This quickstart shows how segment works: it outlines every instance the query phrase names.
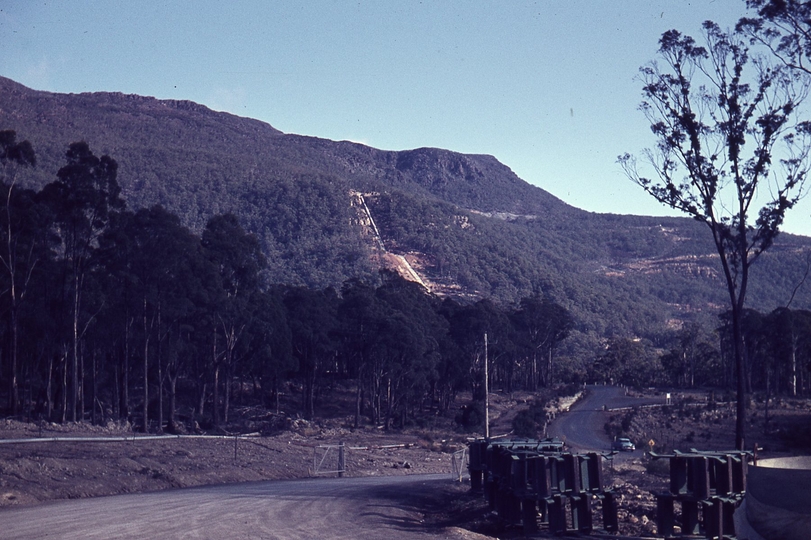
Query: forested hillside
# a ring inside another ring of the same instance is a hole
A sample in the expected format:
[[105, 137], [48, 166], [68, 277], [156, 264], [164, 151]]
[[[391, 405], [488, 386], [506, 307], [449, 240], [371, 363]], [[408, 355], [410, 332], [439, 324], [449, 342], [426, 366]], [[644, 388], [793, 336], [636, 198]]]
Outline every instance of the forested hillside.
[[[111, 93], [68, 95], [37, 92], [0, 77], [0, 126], [33, 143], [39, 157], [37, 168], [21, 177], [25, 185], [38, 188], [53, 180], [69, 143], [83, 139], [97, 155], [108, 154], [118, 162], [123, 199], [134, 209], [160, 204], [180, 217], [182, 223], [197, 233], [214, 214], [234, 213], [246, 230], [257, 235], [268, 262], [266, 272], [269, 282], [335, 288], [351, 278], [376, 279], [377, 269], [387, 265], [352, 201], [351, 192], [363, 193], [385, 251], [405, 257], [434, 290], [464, 299], [489, 298], [507, 305], [540, 290], [573, 312], [578, 332], [597, 338], [612, 335], [656, 336], [672, 321], [705, 316], [713, 319], [726, 301], [708, 235], [698, 223], [684, 219], [591, 214], [569, 206], [540, 189], [526, 183], [491, 156], [467, 155], [429, 148], [398, 152], [383, 151], [357, 144], [284, 134], [261, 122], [212, 111], [198, 104]], [[806, 238], [784, 235], [756, 267], [750, 298], [753, 307], [766, 311], [785, 304], [804, 275], [809, 242]], [[791, 307], [806, 307], [811, 304], [809, 287], [800, 287]]]
[[[182, 225], [179, 217], [160, 206], [128, 210], [117, 181], [118, 163], [109, 156], [96, 156], [84, 142], [71, 144], [54, 180], [38, 190], [21, 187], [16, 179], [36, 164], [36, 153], [29, 141], [18, 141], [13, 131], [0, 131], [0, 200], [5, 201], [0, 212], [0, 343], [4, 361], [0, 367], [0, 409], [13, 416], [61, 422], [127, 420], [147, 431], [180, 431], [198, 425], [219, 429], [233, 420], [232, 405], [248, 403], [279, 412], [282, 393], [304, 418], [315, 418], [337, 384], [352, 384], [355, 396], [354, 426], [369, 422], [388, 428], [423, 423], [426, 417], [447, 414], [461, 391], [473, 398], [454, 419], [465, 430], [480, 426], [487, 364], [490, 386], [508, 393], [593, 381], [619, 381], [640, 387], [669, 384], [685, 387], [708, 385], [726, 387], [733, 377], [726, 344], [731, 332], [722, 317], [717, 337], [695, 323], [661, 336], [657, 345], [648, 340], [615, 337], [581, 348], [592, 354], [567, 354], [561, 345], [586, 338], [571, 311], [540, 290], [510, 306], [486, 299], [461, 301], [429, 293], [425, 287], [384, 269], [373, 279], [350, 278], [339, 288], [320, 289], [268, 282], [266, 260], [256, 235], [245, 232], [234, 213], [210, 217], [199, 235]], [[745, 317], [753, 386], [794, 395], [806, 392], [811, 338], [811, 311], [779, 309], [764, 316], [752, 310]], [[530, 435], [545, 420], [541, 415], [520, 421]]]
[[[295, 394], [299, 413], [312, 418], [335, 381], [352, 381], [357, 403], [355, 421], [402, 427], [429, 414], [444, 414], [460, 391], [481, 399], [483, 362], [489, 361], [493, 388], [534, 390], [555, 384], [613, 380], [641, 386], [656, 384], [728, 386], [732, 378], [723, 283], [708, 234], [699, 223], [685, 219], [591, 214], [569, 206], [525, 182], [491, 156], [464, 155], [432, 148], [390, 153], [356, 144], [283, 134], [266, 124], [211, 111], [197, 104], [115, 94], [60, 95], [33, 91], [0, 77], [1, 200], [0, 223], [0, 359], [0, 407], [9, 414], [60, 421], [126, 418], [148, 430], [174, 430], [195, 421], [217, 427], [227, 423], [234, 401], [278, 407], [280, 394]], [[784, 235], [754, 266], [746, 319], [752, 388], [794, 394], [808, 389], [811, 352], [809, 238]], [[476, 405], [456, 419], [461, 426], [474, 427], [482, 418]]]

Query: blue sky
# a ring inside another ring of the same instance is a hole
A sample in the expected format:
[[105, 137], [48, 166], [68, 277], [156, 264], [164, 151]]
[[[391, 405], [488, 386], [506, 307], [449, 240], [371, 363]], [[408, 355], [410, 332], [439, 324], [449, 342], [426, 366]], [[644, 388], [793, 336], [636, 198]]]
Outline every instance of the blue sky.
[[[427, 146], [494, 155], [523, 178], [579, 208], [597, 212], [661, 215], [669, 212], [628, 180], [615, 162], [618, 154], [639, 152], [655, 143], [643, 115], [636, 110], [641, 98], [641, 84], [635, 79], [639, 67], [654, 58], [661, 32], [673, 28], [698, 36], [702, 20], [712, 19], [726, 28], [745, 13], [745, 0], [672, 0], [420, 1], [207, 1], [66, 1], [0, 0], [0, 74], [35, 89], [59, 92], [112, 91], [195, 101], [216, 109], [262, 120], [285, 132], [359, 142], [382, 149], [399, 150]], [[811, 202], [807, 199], [788, 216], [785, 231], [811, 235]]]

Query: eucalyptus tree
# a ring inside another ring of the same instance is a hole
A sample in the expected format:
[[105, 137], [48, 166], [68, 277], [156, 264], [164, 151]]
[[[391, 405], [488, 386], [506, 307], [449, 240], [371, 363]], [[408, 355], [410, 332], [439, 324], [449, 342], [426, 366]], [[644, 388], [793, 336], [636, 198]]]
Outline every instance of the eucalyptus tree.
[[661, 383], [664, 375], [664, 371], [652, 345], [645, 340], [634, 338], [613, 337], [608, 340], [603, 351], [599, 354], [589, 369], [589, 377], [592, 381], [610, 384], [622, 383], [636, 387], [645, 387]]
[[[69, 406], [71, 420], [76, 421], [80, 398], [79, 371], [79, 342], [96, 313], [83, 313], [83, 291], [93, 252], [97, 247], [99, 238], [110, 222], [111, 215], [124, 209], [125, 205], [117, 179], [118, 166], [115, 160], [106, 155], [99, 158], [94, 155], [86, 142], [71, 143], [66, 153], [66, 163], [57, 173], [57, 179], [43, 188], [41, 195], [53, 211], [55, 231], [61, 241], [58, 252], [63, 268], [63, 308], [66, 313], [69, 326], [65, 359], [70, 358], [71, 385], [69, 394], [71, 398]], [[63, 406], [63, 422], [67, 412]]]
[[430, 359], [427, 355], [430, 346], [426, 336], [419, 324], [406, 313], [398, 310], [390, 310], [381, 321], [380, 338], [376, 344], [374, 353], [377, 369], [372, 371], [375, 391], [372, 397], [374, 416], [383, 422], [384, 427], [388, 429], [395, 417], [399, 417], [402, 426], [408, 413], [409, 405], [417, 396], [424, 398], [427, 394], [430, 368]]
[[759, 43], [767, 47], [776, 58], [788, 67], [811, 73], [811, 7], [811, 3], [804, 0], [746, 0], [747, 7], [756, 11], [756, 16], [742, 18], [737, 25], [737, 29], [748, 35], [753, 43]]
[[252, 298], [254, 316], [248, 326], [246, 339], [244, 341], [249, 361], [250, 371], [260, 381], [264, 400], [268, 406], [272, 404], [278, 414], [280, 410], [280, 395], [283, 381], [298, 368], [291, 349], [291, 333], [286, 310], [282, 302], [281, 292], [277, 288], [256, 293]]
[[800, 106], [807, 94], [807, 85], [800, 72], [751, 54], [746, 36], [738, 32], [725, 32], [709, 20], [703, 25], [706, 47], [698, 45], [694, 39], [675, 30], [664, 32], [659, 43], [659, 60], [641, 68], [644, 100], [640, 107], [649, 120], [657, 143], [654, 149], [645, 151], [644, 157], [655, 175], [640, 172], [634, 157], [626, 153], [618, 159], [629, 178], [660, 202], [707, 225], [720, 260], [731, 310], [737, 394], [736, 448], [744, 449], [747, 399], [741, 317], [745, 304], [751, 265], [772, 245], [782, 226], [785, 215], [801, 198], [808, 170], [811, 125], [799, 118]]
[[[213, 335], [214, 389], [214, 414], [215, 424], [219, 424], [219, 373], [224, 367], [226, 381], [223, 408], [223, 420], [228, 421], [231, 387], [231, 381], [238, 358], [237, 349], [246, 329], [254, 316], [252, 296], [261, 290], [261, 272], [267, 263], [256, 237], [244, 231], [235, 214], [225, 214], [212, 217], [208, 222], [202, 234], [201, 241], [206, 257], [214, 266], [219, 277], [223, 294], [219, 302], [213, 306], [215, 325]], [[218, 345], [222, 341], [222, 350]]]
[[110, 318], [117, 321], [124, 344], [125, 362], [122, 369], [128, 370], [129, 331], [139, 331], [143, 388], [142, 427], [147, 432], [150, 424], [149, 406], [152, 400], [151, 387], [157, 387], [158, 425], [162, 429], [164, 417], [164, 384], [168, 382], [169, 404], [168, 417], [170, 430], [175, 427], [176, 385], [185, 359], [191, 354], [192, 343], [189, 334], [201, 320], [200, 313], [209, 308], [210, 291], [218, 285], [213, 266], [204, 258], [198, 237], [182, 226], [178, 217], [158, 205], [131, 213], [123, 213], [115, 220], [116, 226], [101, 238], [103, 259], [111, 279], [111, 288], [117, 289], [118, 293], [109, 295]]
[[316, 388], [323, 372], [327, 369], [330, 359], [334, 359], [337, 352], [337, 345], [334, 340], [334, 334], [338, 324], [336, 317], [338, 302], [337, 295], [333, 289], [313, 290], [303, 287], [290, 287], [285, 291], [283, 302], [286, 307], [291, 336], [292, 353], [298, 365], [298, 375], [302, 382], [302, 405], [304, 417], [309, 420], [314, 417]]
[[456, 340], [451, 336], [451, 322], [462, 307], [457, 301], [451, 298], [444, 298], [437, 307], [437, 313], [444, 318], [444, 331], [439, 335], [438, 342], [440, 353], [439, 361], [436, 366], [437, 378], [434, 387], [434, 392], [437, 396], [439, 407], [443, 412], [447, 411], [459, 392], [463, 391], [468, 385], [470, 371], [465, 356]]
[[704, 333], [701, 324], [693, 322], [685, 325], [673, 334], [670, 344], [669, 351], [662, 355], [660, 360], [673, 385], [682, 388], [693, 388], [697, 386], [721, 386], [723, 379], [720, 363], [720, 354], [718, 350], [717, 340]]
[[514, 322], [520, 336], [530, 351], [529, 374], [530, 388], [535, 389], [537, 385], [548, 386], [552, 384], [553, 378], [553, 361], [556, 348], [567, 337], [573, 328], [574, 322], [568, 311], [546, 295], [535, 295], [521, 299], [517, 310], [513, 315]]
[[[373, 369], [374, 349], [380, 335], [381, 313], [382, 308], [376, 294], [376, 288], [372, 285], [356, 279], [344, 283], [341, 292], [341, 299], [338, 309], [338, 333], [342, 356], [344, 356], [349, 374], [357, 379], [355, 402], [354, 427], [359, 426], [363, 409], [364, 395], [367, 389], [369, 397], [374, 395]], [[373, 414], [377, 411], [373, 409]]]
[[36, 195], [34, 191], [17, 187], [19, 169], [36, 166], [36, 156], [29, 141], [16, 141], [16, 132], [9, 130], [0, 131], [0, 198], [4, 204], [0, 212], [0, 231], [2, 246], [0, 250], [0, 268], [3, 274], [2, 293], [8, 304], [8, 327], [9, 331], [8, 350], [10, 366], [9, 381], [9, 409], [15, 416], [20, 408], [18, 376], [19, 360], [20, 304], [25, 301], [35, 268], [43, 257], [47, 257], [47, 244], [42, 233], [45, 229], [41, 211], [37, 211]]
[[794, 397], [803, 392], [804, 371], [803, 366], [808, 366], [811, 341], [811, 312], [804, 310], [791, 310], [784, 307], [776, 309], [764, 317], [763, 326], [770, 359], [766, 367], [764, 375], [767, 394], [783, 392], [788, 395]]
[[470, 305], [460, 307], [453, 311], [449, 323], [449, 333], [462, 355], [463, 361], [468, 373], [468, 383], [471, 387], [474, 400], [484, 400], [486, 391], [484, 380], [485, 360], [489, 370], [494, 364], [494, 359], [499, 355], [499, 347], [505, 347], [510, 339], [511, 325], [506, 313], [489, 300], [485, 299]]
[[382, 285], [376, 290], [376, 297], [381, 307], [378, 338], [374, 351], [379, 369], [374, 371], [378, 391], [385, 391], [386, 410], [383, 423], [388, 427], [395, 416], [399, 416], [401, 424], [405, 423], [410, 411], [424, 404], [430, 396], [430, 391], [435, 385], [438, 376], [437, 369], [440, 353], [440, 341], [447, 332], [447, 322], [437, 311], [437, 299], [429, 294], [422, 285], [404, 279], [396, 273], [382, 272]]
[[128, 210], [112, 215], [110, 225], [99, 239], [99, 248], [94, 255], [100, 272], [99, 281], [106, 297], [106, 303], [100, 327], [94, 330], [107, 334], [106, 347], [111, 353], [111, 368], [114, 372], [114, 393], [117, 399], [113, 409], [121, 419], [129, 419], [131, 414], [130, 381], [134, 351], [135, 328], [140, 307], [138, 301], [137, 278], [132, 271], [133, 259], [137, 256], [138, 250], [132, 233], [134, 214]]

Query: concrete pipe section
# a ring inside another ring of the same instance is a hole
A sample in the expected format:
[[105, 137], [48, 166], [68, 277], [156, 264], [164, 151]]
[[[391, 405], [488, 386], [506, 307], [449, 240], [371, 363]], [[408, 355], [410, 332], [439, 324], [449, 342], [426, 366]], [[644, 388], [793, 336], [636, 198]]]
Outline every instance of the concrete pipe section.
[[746, 493], [743, 502], [734, 514], [736, 537], [740, 540], [807, 540], [811, 535], [811, 455], [801, 457], [779, 458], [758, 460], [757, 466], [748, 467]]

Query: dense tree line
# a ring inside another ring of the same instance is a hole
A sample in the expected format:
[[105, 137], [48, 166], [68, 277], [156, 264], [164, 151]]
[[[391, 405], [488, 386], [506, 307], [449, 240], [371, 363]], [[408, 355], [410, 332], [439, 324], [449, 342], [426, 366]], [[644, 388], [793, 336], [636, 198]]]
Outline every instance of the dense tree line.
[[[709, 388], [729, 391], [736, 386], [735, 362], [733, 353], [731, 312], [719, 314], [717, 326], [712, 330], [695, 323], [686, 324], [662, 337], [659, 344], [646, 339], [617, 337], [607, 339], [588, 367], [587, 380], [599, 383], [616, 383], [640, 387], [654, 386], [676, 388]], [[753, 309], [745, 310], [741, 322], [744, 345], [745, 373], [744, 378], [748, 394], [755, 393], [764, 396], [806, 397], [811, 391], [811, 311], [782, 307], [765, 314]]]
[[348, 280], [340, 290], [274, 284], [257, 237], [246, 233], [233, 213], [211, 217], [199, 236], [181, 224], [180, 218], [160, 206], [128, 210], [117, 183], [117, 162], [108, 156], [96, 157], [85, 142], [71, 144], [55, 180], [38, 191], [19, 187], [20, 172], [37, 164], [31, 144], [17, 141], [13, 131], [0, 133], [3, 196], [0, 211], [0, 313], [2, 317], [0, 366], [7, 413], [57, 421], [129, 419], [146, 430], [176, 430], [181, 412], [185, 418], [220, 426], [228, 422], [233, 401], [250, 399], [278, 409], [280, 394], [292, 387], [301, 394], [300, 413], [311, 419], [327, 384], [339, 378], [356, 381], [356, 424], [364, 418], [387, 426], [405, 424], [422, 410], [447, 410], [459, 391], [470, 390], [483, 397], [483, 362], [490, 362], [491, 384], [508, 389], [545, 387], [555, 382], [556, 349], [574, 327], [570, 313], [542, 293], [524, 299], [512, 310], [485, 300], [466, 305], [429, 295], [421, 286], [384, 271], [374, 283], [362, 279]]
[[[730, 388], [733, 381], [728, 316], [713, 333], [691, 323], [677, 332], [649, 339], [615, 337], [602, 341], [602, 349], [587, 355], [561, 354], [579, 348], [573, 315], [542, 290], [509, 306], [486, 300], [466, 303], [429, 294], [421, 286], [389, 272], [322, 289], [274, 283], [274, 274], [257, 237], [246, 232], [234, 214], [214, 215], [198, 235], [183, 225], [179, 217], [160, 206], [128, 210], [117, 185], [117, 163], [108, 156], [96, 157], [85, 142], [70, 145], [54, 181], [37, 190], [21, 187], [21, 177], [37, 162], [32, 146], [5, 130], [0, 133], [0, 404], [7, 415], [64, 422], [127, 419], [146, 430], [177, 430], [181, 421], [221, 426], [233, 419], [233, 403], [255, 403], [279, 411], [282, 395], [295, 396], [299, 414], [311, 419], [328, 400], [332, 383], [344, 379], [355, 392], [355, 422], [401, 427], [424, 415], [447, 412], [460, 392], [469, 392], [480, 402], [484, 396], [484, 361], [488, 361], [490, 390], [537, 390], [561, 383], [606, 382], [683, 387], [712, 386]], [[766, 315], [747, 310], [745, 319], [747, 383], [752, 391], [798, 396], [808, 392], [811, 351], [811, 314], [782, 308]], [[480, 420], [474, 405], [459, 420], [470, 425]]]

